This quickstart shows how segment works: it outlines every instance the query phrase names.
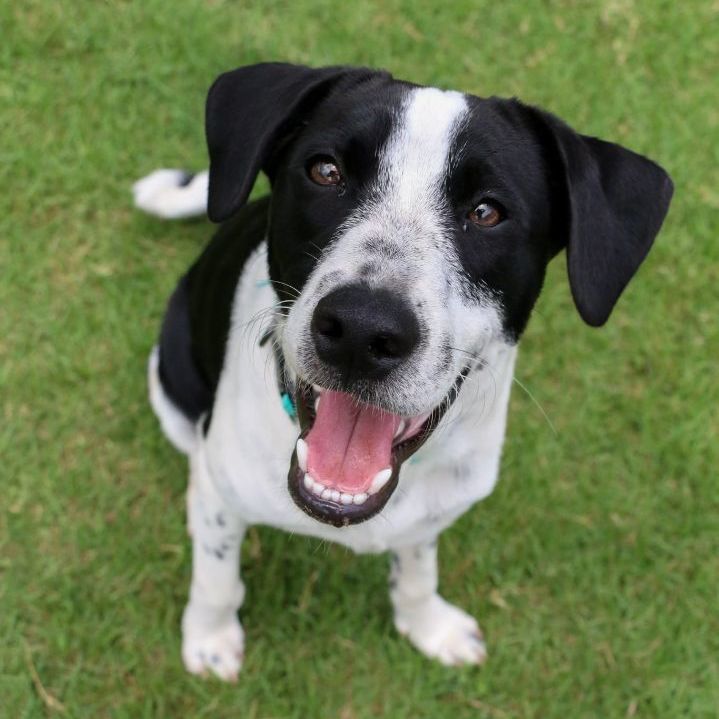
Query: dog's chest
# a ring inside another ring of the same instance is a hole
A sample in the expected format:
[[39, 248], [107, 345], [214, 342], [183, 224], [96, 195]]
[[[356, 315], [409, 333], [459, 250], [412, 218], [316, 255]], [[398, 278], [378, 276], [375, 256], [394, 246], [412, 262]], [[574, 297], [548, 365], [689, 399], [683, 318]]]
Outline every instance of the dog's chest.
[[[225, 362], [214, 405], [210, 431], [202, 448], [203, 458], [225, 497], [248, 524], [263, 524], [293, 532], [338, 542], [360, 552], [379, 551], [435, 536], [473, 503], [490, 493], [495, 484], [504, 430], [506, 398], [501, 397], [483, 417], [477, 415], [478, 402], [458, 401], [444, 424], [412, 460], [403, 466], [398, 489], [381, 514], [361, 524], [344, 528], [336, 528], [313, 519], [296, 507], [288, 493], [287, 476], [290, 460], [298, 435], [298, 427], [283, 408], [277, 383], [277, 370], [271, 348], [258, 343], [266, 324], [264, 313], [276, 300], [267, 280], [265, 251], [264, 246], [249, 260], [236, 294]], [[508, 392], [508, 383], [500, 379], [500, 394]], [[506, 363], [511, 374], [513, 350]], [[496, 376], [491, 382], [495, 391]]]

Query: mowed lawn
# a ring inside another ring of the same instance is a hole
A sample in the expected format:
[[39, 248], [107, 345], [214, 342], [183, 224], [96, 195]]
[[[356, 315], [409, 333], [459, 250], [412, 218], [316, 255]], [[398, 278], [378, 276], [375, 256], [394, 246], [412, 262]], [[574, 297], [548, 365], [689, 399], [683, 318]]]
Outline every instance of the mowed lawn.
[[[719, 91], [719, 5], [712, 0], [647, 0], [487, 2], [236, 2], [213, 1], [59, 2], [23, 0], [0, 7], [0, 403], [0, 717], [362, 718], [367, 717], [707, 718], [719, 716]], [[447, 669], [420, 656], [393, 630], [386, 590], [386, 557], [354, 556], [339, 547], [255, 528], [244, 546], [246, 659], [238, 685], [189, 677], [181, 667], [179, 623], [189, 581], [190, 555], [184, 520], [185, 463], [162, 438], [146, 402], [145, 365], [169, 290], [209, 237], [209, 222], [162, 224], [133, 211], [128, 190], [133, 180], [159, 166], [205, 167], [202, 103], [213, 76], [235, 66], [271, 58], [312, 64], [349, 63], [386, 67], [399, 77], [489, 95], [517, 96], [552, 110], [583, 132], [620, 142], [663, 163], [675, 180], [676, 196], [660, 240], [603, 330], [583, 326], [571, 303], [562, 256], [554, 262], [521, 349], [501, 481], [494, 495], [462, 518], [441, 540], [441, 584], [445, 595], [478, 616], [487, 636], [491, 660], [481, 669]]]

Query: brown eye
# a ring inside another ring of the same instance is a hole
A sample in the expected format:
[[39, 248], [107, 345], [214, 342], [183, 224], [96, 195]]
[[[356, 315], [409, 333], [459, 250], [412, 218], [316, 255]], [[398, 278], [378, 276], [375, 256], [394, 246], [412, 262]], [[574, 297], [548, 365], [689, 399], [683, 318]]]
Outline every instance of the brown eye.
[[471, 222], [480, 227], [494, 227], [504, 219], [502, 210], [499, 206], [488, 200], [483, 200], [476, 208], [468, 213], [468, 218]]
[[321, 158], [312, 163], [309, 170], [309, 175], [313, 182], [320, 185], [327, 186], [334, 186], [339, 185], [342, 181], [342, 176], [337, 166], [333, 160], [329, 158]]

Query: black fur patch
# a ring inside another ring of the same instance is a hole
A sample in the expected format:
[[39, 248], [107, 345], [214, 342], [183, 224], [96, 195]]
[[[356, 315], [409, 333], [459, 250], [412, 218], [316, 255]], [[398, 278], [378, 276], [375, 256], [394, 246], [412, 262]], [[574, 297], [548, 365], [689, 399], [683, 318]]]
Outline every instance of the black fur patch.
[[235, 291], [247, 259], [263, 240], [266, 233], [269, 198], [263, 198], [245, 206], [230, 220], [223, 224], [190, 270], [180, 281], [170, 300], [162, 327], [160, 339], [160, 380], [166, 393], [172, 401], [189, 419], [196, 421], [203, 413], [207, 413], [204, 431], [209, 429], [213, 401], [223, 364]]

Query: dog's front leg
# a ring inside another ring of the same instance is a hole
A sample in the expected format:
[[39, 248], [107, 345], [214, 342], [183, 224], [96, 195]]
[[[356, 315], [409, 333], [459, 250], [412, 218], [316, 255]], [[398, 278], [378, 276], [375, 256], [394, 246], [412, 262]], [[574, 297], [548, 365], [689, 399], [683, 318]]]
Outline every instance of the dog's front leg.
[[395, 625], [400, 633], [404, 635], [421, 651], [426, 655], [448, 665], [482, 663], [486, 657], [486, 648], [476, 620], [462, 610], [443, 599], [438, 593], [437, 540], [394, 550], [391, 555], [390, 595], [394, 610]]
[[236, 614], [244, 598], [244, 587], [239, 574], [240, 547], [246, 526], [228, 507], [216, 490], [200, 453], [191, 460], [191, 475], [187, 498], [189, 531], [192, 538], [192, 579], [189, 600], [184, 612], [182, 622], [183, 641], [182, 655], [185, 666], [191, 673], [205, 675], [211, 672], [226, 681], [236, 681], [243, 657], [244, 633]]

